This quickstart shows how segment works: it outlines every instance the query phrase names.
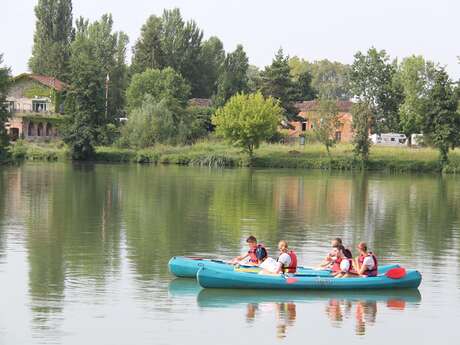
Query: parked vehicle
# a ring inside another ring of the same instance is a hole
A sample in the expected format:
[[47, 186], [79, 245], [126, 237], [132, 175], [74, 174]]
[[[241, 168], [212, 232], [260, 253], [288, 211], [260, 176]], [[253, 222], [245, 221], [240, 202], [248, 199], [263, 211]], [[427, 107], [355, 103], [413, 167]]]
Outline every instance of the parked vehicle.
[[382, 133], [380, 134], [371, 134], [370, 138], [373, 144], [377, 145], [398, 146], [403, 146], [407, 145], [407, 138], [405, 134], [397, 133]]

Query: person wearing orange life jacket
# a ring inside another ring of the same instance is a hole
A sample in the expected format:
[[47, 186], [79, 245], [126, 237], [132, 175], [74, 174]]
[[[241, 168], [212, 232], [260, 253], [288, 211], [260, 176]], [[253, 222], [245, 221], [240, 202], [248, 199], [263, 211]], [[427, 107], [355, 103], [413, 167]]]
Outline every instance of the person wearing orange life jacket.
[[249, 248], [248, 252], [245, 254], [237, 257], [232, 260], [231, 259], [231, 263], [236, 264], [244, 260], [248, 262], [244, 264], [253, 265], [258, 265], [265, 260], [268, 256], [267, 250], [262, 244], [258, 244], [256, 237], [250, 235], [246, 240], [247, 245], [248, 244]]
[[373, 277], [377, 276], [378, 270], [378, 262], [376, 257], [373, 253], [368, 251], [367, 246], [365, 242], [359, 242], [357, 249], [359, 250], [360, 254], [355, 263], [355, 266], [357, 275], [364, 277]]
[[295, 273], [297, 269], [297, 257], [296, 253], [288, 248], [288, 244], [285, 240], [281, 240], [278, 245], [278, 249], [280, 250], [280, 254], [277, 261], [278, 263], [278, 267], [274, 273], [276, 274], [283, 273]]

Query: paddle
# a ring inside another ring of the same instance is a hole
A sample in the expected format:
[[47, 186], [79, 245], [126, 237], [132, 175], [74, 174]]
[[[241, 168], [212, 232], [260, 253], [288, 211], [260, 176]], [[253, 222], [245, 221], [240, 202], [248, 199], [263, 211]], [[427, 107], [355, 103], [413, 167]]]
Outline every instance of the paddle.
[[387, 271], [385, 274], [388, 278], [395, 279], [400, 279], [406, 276], [406, 269], [402, 267], [396, 267], [398, 268], [393, 268]]

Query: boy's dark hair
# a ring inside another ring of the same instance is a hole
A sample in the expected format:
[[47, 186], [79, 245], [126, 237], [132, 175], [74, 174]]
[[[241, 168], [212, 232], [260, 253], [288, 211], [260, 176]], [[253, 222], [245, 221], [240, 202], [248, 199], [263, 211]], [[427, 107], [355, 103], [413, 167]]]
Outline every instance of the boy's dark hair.
[[257, 243], [257, 240], [255, 236], [251, 235], [252, 236], [249, 236], [246, 240], [247, 243]]
[[337, 238], [334, 239], [335, 241], [341, 245], [342, 245], [342, 239], [337, 237]]
[[262, 261], [267, 258], [268, 254], [266, 249], [262, 246], [260, 246], [256, 249], [255, 254], [256, 256], [259, 261]]
[[346, 258], [351, 259], [353, 257], [351, 251], [348, 249], [344, 248], [343, 250], [342, 248], [342, 251], [344, 255]]

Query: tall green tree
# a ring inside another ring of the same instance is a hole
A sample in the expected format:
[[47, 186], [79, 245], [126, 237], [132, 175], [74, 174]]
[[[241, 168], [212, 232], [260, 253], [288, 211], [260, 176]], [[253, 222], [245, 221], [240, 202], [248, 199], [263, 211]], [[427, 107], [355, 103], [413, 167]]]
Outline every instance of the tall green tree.
[[55, 77], [64, 81], [68, 81], [68, 70], [70, 55], [70, 46], [73, 35], [73, 31], [72, 0], [39, 0], [35, 8], [36, 22], [32, 55], [29, 61], [29, 66], [33, 73], [41, 74]]
[[132, 110], [141, 106], [146, 95], [150, 95], [154, 101], [159, 102], [165, 100], [172, 106], [179, 108], [184, 108], [187, 104], [191, 90], [189, 83], [178, 73], [171, 68], [166, 68], [162, 70], [156, 69], [148, 69], [142, 73], [135, 74], [126, 92], [128, 109]]
[[448, 163], [448, 157], [449, 149], [459, 146], [460, 142], [459, 131], [460, 133], [460, 115], [457, 111], [458, 104], [453, 84], [445, 70], [439, 67], [434, 73], [434, 82], [428, 93], [427, 99], [429, 106], [427, 108], [422, 127], [423, 134], [429, 136], [434, 145], [439, 149], [440, 156], [441, 167]]
[[399, 131], [399, 106], [402, 101], [403, 96], [399, 84], [395, 83], [396, 79], [395, 76], [397, 68], [396, 61], [390, 63], [390, 58], [384, 50], [379, 51], [374, 48], [370, 48], [366, 54], [359, 52], [355, 54], [353, 63], [351, 67], [350, 80], [350, 84], [353, 94], [361, 100], [369, 105], [373, 115], [372, 127], [375, 132], [380, 133], [386, 131]]
[[294, 84], [293, 86], [294, 92], [293, 99], [300, 101], [306, 101], [315, 99], [317, 97], [317, 93], [313, 87], [312, 82], [313, 76], [309, 71], [305, 71], [300, 74], [297, 78], [293, 80]]
[[354, 104], [352, 108], [352, 126], [354, 134], [353, 137], [354, 153], [361, 161], [365, 165], [368, 160], [371, 143], [369, 136], [371, 127], [371, 123], [373, 115], [370, 109], [369, 105], [363, 102], [359, 102]]
[[427, 100], [427, 96], [429, 89], [433, 83], [434, 63], [427, 61], [421, 56], [417, 56], [413, 55], [404, 59], [400, 65], [398, 70], [397, 77], [402, 88], [404, 99], [399, 108], [400, 114], [400, 121], [401, 129], [409, 139], [409, 143], [412, 134], [421, 132], [421, 125], [426, 112], [429, 105]]
[[4, 55], [0, 54], [0, 161], [6, 157], [8, 144], [9, 144], [9, 138], [6, 129], [5, 124], [8, 120], [8, 110], [6, 102], [6, 98], [8, 90], [10, 83], [10, 70], [8, 67], [2, 66], [3, 62], [3, 56]]
[[[66, 111], [68, 115], [68, 119], [64, 133], [64, 141], [69, 144], [73, 159], [83, 160], [91, 158], [94, 153], [94, 145], [98, 144], [103, 136], [106, 124], [111, 121], [111, 116], [118, 113], [123, 105], [122, 100], [106, 99], [106, 86], [109, 81], [109, 97], [122, 94], [126, 76], [123, 72], [124, 60], [123, 56], [127, 42], [126, 34], [112, 32], [113, 21], [111, 15], [104, 15], [100, 20], [90, 24], [88, 20], [81, 18], [77, 20], [75, 38], [71, 46], [71, 55], [69, 73], [71, 82], [66, 101]], [[107, 80], [107, 76], [111, 77], [110, 81]]]
[[238, 45], [234, 52], [228, 53], [220, 71], [218, 82], [217, 93], [214, 100], [214, 104], [217, 106], [221, 106], [235, 94], [248, 91], [248, 71], [249, 65], [247, 56], [242, 45]]
[[238, 94], [234, 96], [226, 103], [224, 107], [218, 109], [212, 119], [213, 124], [216, 126], [216, 133], [224, 138], [234, 145], [242, 148], [249, 156], [252, 160], [254, 150], [258, 148], [261, 142], [270, 138], [276, 133], [283, 111], [276, 100], [271, 97], [266, 98], [259, 92], [247, 95], [243, 94]]
[[198, 97], [203, 96], [208, 91], [202, 89], [203, 85], [202, 79], [203, 75], [202, 52], [202, 46], [203, 32], [193, 20], [185, 22], [178, 8], [170, 10], [164, 10], [162, 17], [150, 16], [141, 29], [141, 35], [134, 47], [132, 67], [133, 73], [137, 73], [142, 72], [149, 68], [160, 69], [171, 67], [182, 75], [192, 85], [192, 97]]
[[262, 73], [261, 91], [264, 96], [276, 98], [285, 111], [286, 116], [291, 119], [298, 115], [293, 103], [295, 96], [295, 87], [291, 78], [289, 62], [289, 57], [284, 55], [283, 50], [280, 48], [277, 53], [276, 53], [271, 65], [267, 66]]
[[201, 74], [201, 78], [198, 80], [200, 92], [200, 97], [206, 98], [210, 98], [217, 93], [219, 75], [223, 66], [225, 59], [225, 51], [223, 47], [223, 44], [219, 38], [214, 36], [203, 42], [200, 55]]
[[253, 93], [257, 92], [260, 88], [261, 82], [261, 72], [259, 68], [257, 66], [253, 65], [249, 65], [248, 68], [247, 72], [248, 86], [248, 92]]

